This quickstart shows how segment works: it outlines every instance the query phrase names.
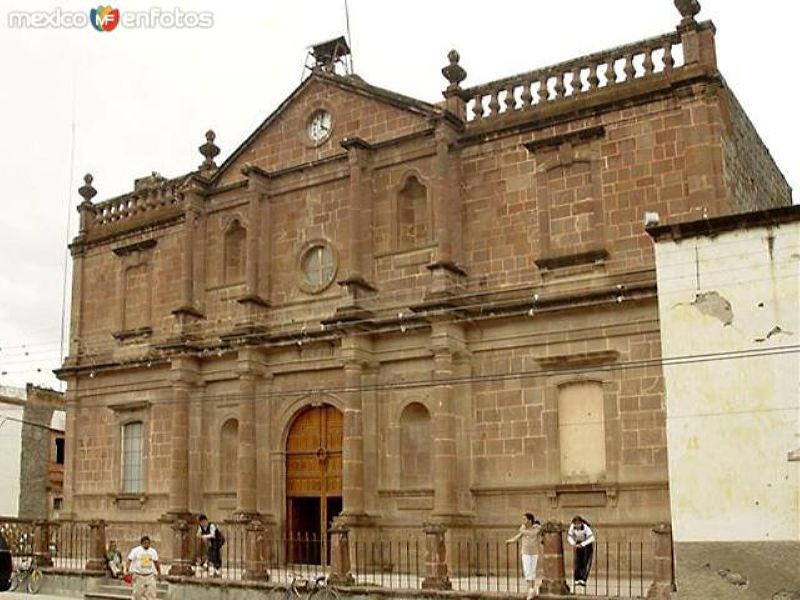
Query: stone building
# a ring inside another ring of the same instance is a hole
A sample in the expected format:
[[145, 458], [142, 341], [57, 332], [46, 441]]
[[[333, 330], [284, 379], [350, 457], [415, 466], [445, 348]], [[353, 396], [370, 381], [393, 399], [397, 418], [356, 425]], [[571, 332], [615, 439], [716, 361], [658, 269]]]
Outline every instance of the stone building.
[[63, 478], [65, 454], [65, 423], [64, 396], [59, 392], [29, 384], [24, 388], [0, 387], [0, 452], [5, 459], [4, 467], [0, 475], [0, 516], [28, 519], [57, 518], [62, 504]]
[[372, 85], [332, 65], [347, 49], [342, 40], [316, 46], [316, 67], [294, 92], [219, 166], [213, 131], [199, 150], [205, 159], [196, 171], [169, 180], [156, 173], [136, 180], [132, 192], [97, 203], [90, 175], [81, 189], [80, 233], [71, 245], [74, 277], [69, 355], [58, 375], [68, 383], [66, 516], [156, 526], [203, 510], [217, 520], [258, 516], [276, 533], [319, 532], [340, 512], [355, 535], [398, 539], [431, 520], [446, 523], [453, 535], [483, 534], [515, 525], [524, 511], [563, 520], [580, 511], [609, 539], [640, 537], [650, 524], [670, 517], [658, 312], [652, 242], [644, 231], [643, 214], [656, 210], [667, 222], [790, 204], [790, 189], [717, 68], [713, 24], [696, 22], [693, 2], [679, 2], [683, 20], [673, 32], [501, 80], [464, 88], [466, 73], [454, 50], [442, 71], [448, 83], [442, 103], [422, 102]]

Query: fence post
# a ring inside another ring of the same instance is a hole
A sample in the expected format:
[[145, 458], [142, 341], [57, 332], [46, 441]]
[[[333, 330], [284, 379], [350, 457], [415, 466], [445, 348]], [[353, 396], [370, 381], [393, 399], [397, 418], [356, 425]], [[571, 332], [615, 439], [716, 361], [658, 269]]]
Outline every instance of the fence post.
[[543, 595], [561, 595], [570, 593], [566, 581], [563, 542], [563, 532], [565, 528], [561, 522], [547, 522], [542, 529], [542, 582], [539, 593]]
[[243, 576], [243, 580], [254, 581], [265, 581], [269, 580], [269, 574], [267, 570], [268, 554], [266, 530], [262, 523], [259, 519], [255, 518], [246, 525], [246, 543], [245, 570]]
[[340, 518], [336, 517], [330, 530], [331, 538], [331, 567], [329, 579], [330, 583], [341, 586], [353, 585], [355, 582], [351, 572], [349, 542], [349, 528], [341, 522]]
[[103, 520], [94, 520], [89, 522], [90, 533], [89, 548], [89, 554], [84, 569], [87, 571], [105, 571], [106, 565], [105, 555], [106, 551], [106, 522]]
[[50, 523], [46, 520], [38, 520], [34, 522], [34, 549], [35, 561], [38, 566], [42, 566], [49, 567], [54, 565], [49, 550], [49, 541]]
[[652, 530], [655, 535], [655, 550], [654, 563], [655, 569], [654, 580], [649, 587], [646, 598], [650, 599], [669, 599], [673, 590], [674, 581], [673, 560], [673, 548], [672, 529], [670, 523], [659, 523]]
[[422, 583], [422, 589], [431, 589], [448, 590], [453, 588], [447, 573], [446, 552], [445, 536], [446, 528], [443, 524], [435, 523], [425, 523], [423, 529], [426, 536], [425, 560], [426, 566], [426, 575]]
[[168, 575], [174, 576], [184, 576], [192, 574], [192, 543], [195, 536], [189, 535], [192, 528], [185, 519], [177, 518], [171, 526], [173, 533], [173, 551], [172, 564]]

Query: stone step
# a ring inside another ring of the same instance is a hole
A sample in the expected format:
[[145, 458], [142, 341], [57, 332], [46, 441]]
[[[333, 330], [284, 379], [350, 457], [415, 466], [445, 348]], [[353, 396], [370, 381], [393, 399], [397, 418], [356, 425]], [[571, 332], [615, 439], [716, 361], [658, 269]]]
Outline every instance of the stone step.
[[[132, 587], [120, 580], [107, 580], [95, 590], [84, 593], [84, 600], [130, 600]], [[156, 586], [157, 596], [158, 600], [165, 600], [168, 596], [168, 584], [163, 582], [158, 582]]]

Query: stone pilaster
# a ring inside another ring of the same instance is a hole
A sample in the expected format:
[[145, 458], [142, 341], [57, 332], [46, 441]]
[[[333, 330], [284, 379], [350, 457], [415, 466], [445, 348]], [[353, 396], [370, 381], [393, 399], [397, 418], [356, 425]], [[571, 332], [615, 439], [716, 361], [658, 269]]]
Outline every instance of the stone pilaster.
[[460, 172], [459, 156], [452, 149], [462, 123], [453, 119], [442, 118], [435, 122], [436, 167], [433, 183], [433, 211], [437, 246], [434, 262], [427, 267], [431, 272], [431, 284], [426, 298], [439, 298], [455, 294], [461, 287], [466, 274], [460, 266], [463, 260], [463, 235], [462, 228]]
[[374, 292], [375, 288], [369, 282], [372, 265], [372, 231], [371, 227], [372, 187], [370, 162], [372, 147], [361, 138], [346, 138], [340, 144], [348, 152], [349, 168], [349, 187], [348, 202], [343, 221], [345, 231], [344, 238], [348, 242], [343, 256], [342, 275], [338, 283], [343, 287], [344, 295], [343, 303], [339, 309], [339, 313], [350, 311], [358, 313], [361, 309], [359, 302], [363, 296]]
[[[245, 275], [246, 288], [245, 295], [237, 300], [243, 308], [239, 326], [254, 327], [262, 315], [263, 310], [269, 306], [268, 299], [269, 295], [268, 266], [270, 262], [269, 241], [271, 237], [270, 232], [263, 232], [263, 225], [265, 216], [269, 228], [271, 228], [269, 195], [270, 181], [270, 174], [257, 167], [248, 165], [242, 169], [242, 174], [247, 177], [248, 218]], [[262, 265], [266, 266], [267, 279], [262, 287]]]
[[236, 512], [241, 519], [248, 520], [257, 514], [257, 491], [256, 420], [256, 396], [259, 379], [265, 371], [262, 354], [258, 350], [250, 349], [241, 349], [238, 358], [239, 388], [238, 459]]
[[267, 567], [269, 560], [268, 552], [269, 552], [267, 532], [260, 520], [254, 519], [247, 524], [246, 531], [246, 551], [245, 570], [243, 574], [243, 579], [247, 581], [267, 581], [269, 578]]
[[647, 598], [661, 600], [671, 598], [674, 584], [673, 549], [672, 529], [670, 523], [660, 523], [652, 529], [655, 539], [655, 554], [654, 558], [655, 566], [654, 579], [647, 592]]
[[445, 536], [446, 527], [438, 523], [426, 523], [423, 530], [425, 534], [425, 577], [422, 583], [422, 589], [448, 590], [453, 588], [448, 576]]
[[185, 515], [189, 512], [189, 424], [191, 393], [198, 379], [198, 365], [196, 359], [184, 356], [179, 356], [172, 359], [170, 378], [172, 383], [172, 411], [171, 434], [172, 452], [170, 464], [170, 479], [168, 513], [174, 517]]
[[63, 508], [59, 517], [65, 521], [74, 520], [75, 514], [74, 497], [75, 493], [76, 453], [78, 434], [78, 400], [77, 377], [69, 377], [67, 381], [67, 388], [65, 394], [66, 417], [65, 422], [65, 441], [64, 445], [65, 455], [63, 487]]
[[453, 384], [455, 354], [462, 343], [458, 336], [457, 328], [442, 322], [434, 324], [431, 342], [431, 349], [433, 353], [433, 376], [434, 382], [433, 393], [435, 410], [432, 416], [433, 432], [433, 474], [434, 494], [433, 515], [438, 519], [443, 520], [458, 514], [457, 444], [456, 440], [457, 430], [457, 420]]
[[89, 523], [90, 530], [89, 551], [88, 559], [85, 565], [85, 570], [90, 571], [104, 571], [106, 567], [106, 561], [105, 557], [106, 547], [106, 537], [105, 532], [107, 523], [103, 520], [96, 520]]
[[343, 420], [343, 515], [350, 517], [356, 517], [364, 514], [364, 431], [362, 393], [364, 364], [368, 362], [370, 354], [364, 336], [350, 336], [343, 339], [342, 346], [346, 392]]
[[172, 311], [177, 321], [179, 335], [187, 334], [187, 328], [194, 320], [203, 316], [195, 304], [194, 288], [195, 282], [195, 263], [194, 258], [197, 245], [196, 238], [196, 231], [202, 215], [202, 201], [197, 184], [190, 183], [181, 193], [185, 213], [182, 243], [181, 284], [181, 302], [179, 307]]
[[186, 576], [193, 574], [192, 567], [193, 552], [195, 537], [195, 529], [193, 524], [183, 518], [178, 518], [170, 526], [172, 531], [173, 539], [173, 556], [169, 575], [176, 576]]
[[50, 567], [54, 565], [49, 550], [50, 530], [50, 522], [45, 520], [34, 521], [34, 549], [35, 561], [38, 566]]
[[564, 524], [555, 522], [547, 522], [542, 529], [542, 552], [541, 556], [542, 566], [542, 581], [539, 592], [542, 595], [559, 595], [568, 594], [569, 590], [566, 581], [563, 540]]
[[355, 581], [351, 572], [349, 541], [349, 528], [341, 523], [339, 519], [335, 519], [333, 526], [330, 530], [331, 558], [330, 566], [329, 583], [339, 586], [353, 585]]

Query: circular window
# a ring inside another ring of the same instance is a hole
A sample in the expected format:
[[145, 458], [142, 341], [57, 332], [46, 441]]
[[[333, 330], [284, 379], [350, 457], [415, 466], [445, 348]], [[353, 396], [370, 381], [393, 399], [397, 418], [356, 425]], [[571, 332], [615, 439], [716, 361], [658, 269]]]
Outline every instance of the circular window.
[[300, 288], [309, 293], [318, 293], [330, 286], [336, 276], [337, 264], [336, 255], [333, 248], [327, 241], [317, 240], [307, 244], [300, 254], [299, 263], [301, 275]]

